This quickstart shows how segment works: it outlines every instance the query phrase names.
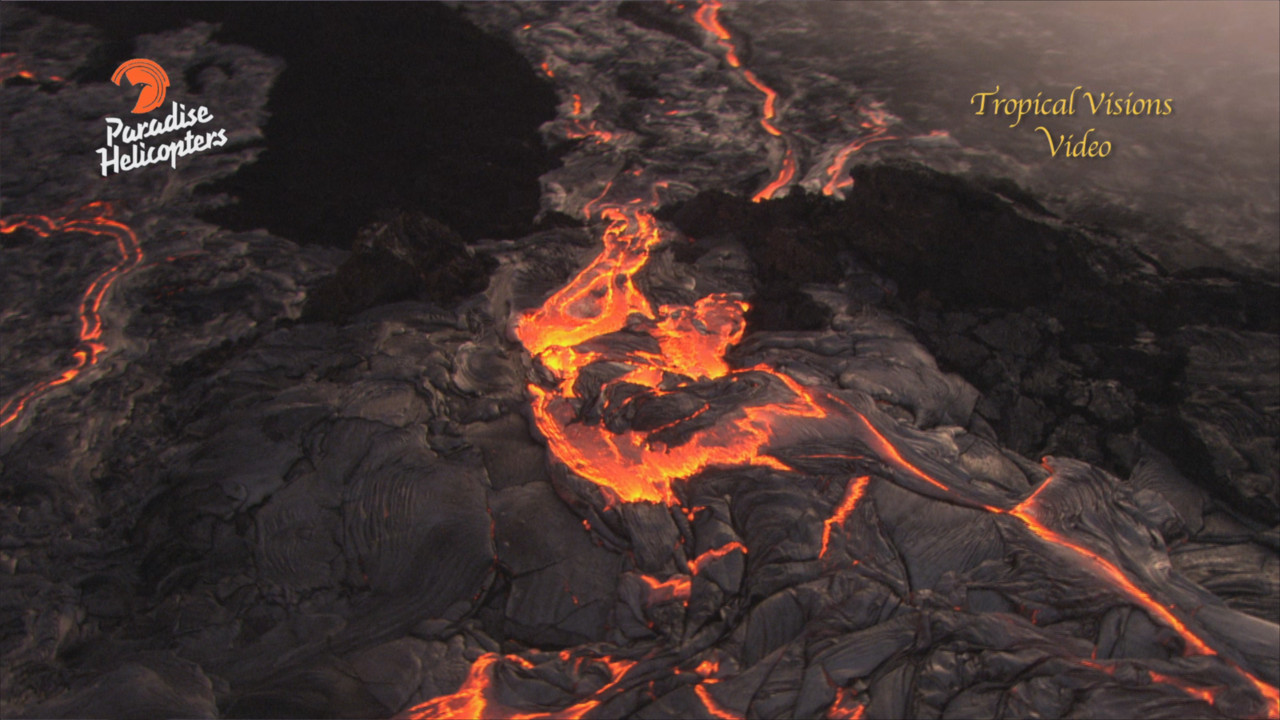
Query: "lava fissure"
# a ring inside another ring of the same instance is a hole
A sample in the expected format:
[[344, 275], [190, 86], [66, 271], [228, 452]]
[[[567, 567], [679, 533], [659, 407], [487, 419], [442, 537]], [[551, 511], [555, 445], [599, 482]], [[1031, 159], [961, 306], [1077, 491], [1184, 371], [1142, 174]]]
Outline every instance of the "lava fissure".
[[518, 655], [501, 656], [495, 653], [485, 653], [473, 663], [461, 688], [455, 693], [439, 697], [413, 707], [398, 716], [404, 720], [426, 720], [450, 718], [471, 718], [477, 720], [578, 720], [601, 703], [622, 681], [625, 676], [637, 663], [631, 660], [615, 659], [606, 656], [585, 658], [562, 654], [558, 660], [568, 663], [571, 658], [576, 662], [570, 663], [576, 673], [581, 671], [583, 659], [605, 668], [609, 675], [609, 681], [585, 699], [558, 710], [527, 712], [502, 704], [493, 694], [493, 679], [499, 663], [509, 662], [524, 670], [532, 670], [535, 666], [531, 661]]
[[113, 211], [108, 203], [96, 202], [85, 206], [81, 213], [93, 213], [87, 217], [72, 216], [52, 218], [45, 216], [17, 216], [0, 219], [0, 234], [11, 234], [25, 228], [45, 239], [56, 233], [69, 234], [83, 233], [112, 239], [120, 255], [120, 260], [94, 278], [82, 295], [77, 310], [79, 328], [77, 345], [73, 351], [74, 365], [55, 377], [39, 382], [26, 392], [9, 399], [0, 408], [0, 429], [15, 421], [33, 401], [54, 388], [72, 382], [86, 369], [95, 365], [108, 348], [102, 341], [104, 324], [100, 311], [105, 297], [115, 282], [140, 266], [144, 256], [136, 234], [126, 225], [111, 218]]
[[870, 476], [862, 476], [855, 479], [851, 479], [848, 484], [843, 498], [830, 517], [824, 522], [819, 557], [825, 557], [829, 548], [830, 537], [833, 527], [842, 526], [856, 507], [861, 498], [870, 480]]

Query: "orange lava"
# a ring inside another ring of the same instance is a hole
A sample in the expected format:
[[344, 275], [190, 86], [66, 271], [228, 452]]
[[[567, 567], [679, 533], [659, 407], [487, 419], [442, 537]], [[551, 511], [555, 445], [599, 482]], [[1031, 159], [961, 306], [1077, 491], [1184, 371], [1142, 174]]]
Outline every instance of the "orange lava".
[[[632, 280], [662, 238], [649, 212], [632, 206], [610, 206], [601, 215], [612, 222], [603, 235], [604, 249], [587, 267], [535, 311], [527, 314], [517, 324], [515, 333], [524, 345], [559, 381], [553, 390], [531, 383], [534, 416], [554, 455], [577, 473], [610, 491], [617, 500], [676, 503], [670, 488], [672, 480], [687, 478], [711, 466], [757, 465], [787, 470], [787, 466], [764, 452], [776, 419], [827, 416], [811, 392], [764, 365], [738, 373], [765, 372], [780, 380], [795, 396], [792, 400], [770, 406], [741, 408], [714, 426], [694, 433], [685, 443], [671, 448], [650, 438], [659, 430], [616, 434], [599, 425], [577, 422], [573, 386], [582, 368], [601, 359], [628, 365], [633, 369], [615, 382], [630, 382], [651, 387], [656, 395], [669, 390], [661, 385], [667, 376], [696, 381], [725, 377], [732, 374], [722, 355], [742, 338], [747, 303], [725, 295], [711, 295], [690, 306], [662, 306], [655, 312]], [[607, 357], [577, 348], [586, 341], [623, 329], [634, 316], [639, 316], [636, 326], [656, 339], [662, 353]]]
[[[46, 81], [41, 79], [33, 72], [27, 69], [16, 53], [10, 52], [0, 53], [0, 83], [15, 78], [45, 83]], [[65, 78], [54, 75], [47, 78], [47, 82], [54, 83], [60, 83], [65, 82]]]
[[[764, 95], [760, 124], [767, 133], [775, 137], [780, 137], [784, 134], [775, 124], [778, 93], [759, 79], [755, 73], [742, 67], [730, 33], [719, 20], [719, 13], [723, 6], [720, 0], [709, 0], [700, 5], [694, 16], [696, 22], [717, 38], [717, 44], [726, 51], [725, 60], [731, 67], [739, 69], [745, 81]], [[795, 176], [797, 168], [792, 148], [787, 146], [778, 176], [753, 196], [753, 202], [759, 202], [771, 198], [781, 189], [791, 183]]]
[[832, 516], [825, 521], [819, 557], [825, 557], [828, 549], [831, 531], [834, 526], [843, 524], [855, 508], [861, 498], [870, 479], [867, 475], [851, 480], [848, 485], [844, 497]]
[[871, 143], [899, 139], [895, 136], [888, 135], [888, 114], [878, 102], [869, 107], [859, 110], [867, 119], [860, 125], [870, 133], [852, 141], [838, 152], [831, 165], [827, 167], [828, 181], [822, 189], [824, 195], [833, 195], [842, 185], [841, 176], [850, 158]]
[[576, 120], [566, 131], [566, 137], [573, 139], [584, 139], [589, 138], [598, 143], [606, 143], [611, 141], [614, 137], [613, 133], [599, 128], [594, 121]]
[[592, 657], [591, 661], [605, 664], [612, 679], [588, 698], [560, 710], [541, 712], [525, 712], [502, 704], [493, 697], [493, 678], [498, 662], [511, 662], [526, 670], [535, 667], [530, 661], [515, 655], [502, 656], [492, 653], [485, 653], [472, 664], [467, 678], [456, 693], [438, 697], [409, 709], [398, 717], [408, 720], [456, 719], [491, 720], [579, 720], [589, 711], [598, 706], [618, 684], [629, 669], [635, 665], [634, 661]]
[[920, 479], [943, 491], [950, 491], [947, 486], [925, 473], [903, 458], [896, 448], [873, 426], [867, 418], [859, 413], [855, 413], [869, 433], [874, 441], [873, 446], [881, 455]]
[[692, 308], [662, 306], [659, 321], [651, 333], [659, 343], [663, 357], [662, 370], [698, 379], [713, 379], [728, 375], [729, 368], [723, 357], [728, 348], [741, 340], [745, 331], [744, 315], [748, 307], [747, 303], [720, 295], [713, 295], [699, 299]]
[[1179, 633], [1186, 642], [1186, 654], [1217, 655], [1215, 651], [1196, 635], [1173, 613], [1132, 582], [1116, 565], [1044, 525], [1031, 514], [1034, 508], [1024, 508], [1025, 503], [1006, 512], [1024, 523], [1031, 532], [1047, 542], [1072, 551], [1143, 608]]
[[[1051, 474], [1032, 495], [1011, 510], [1003, 511], [996, 508], [987, 508], [992, 511], [1009, 515], [1018, 519], [1035, 535], [1048, 542], [1071, 551], [1147, 612], [1175, 631], [1184, 639], [1186, 655], [1218, 656], [1250, 682], [1263, 698], [1267, 706], [1268, 717], [1275, 719], [1280, 718], [1280, 690], [1264, 682], [1228, 658], [1222, 657], [1167, 607], [1160, 603], [1135, 584], [1114, 564], [1044, 525], [1034, 515], [1035, 507], [1033, 500], [1054, 479]], [[1209, 693], [1212, 703], [1212, 691], [1204, 691]], [[1153, 674], [1151, 679], [1160, 681]]]
[[[652, 317], [653, 313], [647, 300], [633, 284], [632, 277], [648, 260], [650, 250], [662, 240], [651, 216], [646, 213], [629, 212], [610, 207], [602, 215], [611, 222], [603, 237], [604, 249], [592, 262], [565, 286], [554, 294], [535, 312], [522, 318], [516, 329], [516, 335], [531, 354], [538, 357], [553, 346], [568, 349], [589, 339], [621, 329], [632, 312]], [[564, 372], [570, 369], [573, 358], [564, 358], [559, 366], [548, 364], [549, 369]]]
[[[828, 408], [840, 408], [858, 422], [850, 427], [880, 459], [951, 497], [959, 497], [946, 485], [912, 464], [869, 420], [843, 399], [813, 391], [767, 366], [733, 370], [724, 359], [725, 351], [744, 337], [747, 303], [727, 295], [710, 295], [689, 306], [652, 307], [633, 279], [663, 238], [650, 210], [657, 204], [656, 185], [649, 205], [640, 197], [621, 203], [605, 203], [613, 182], [583, 207], [583, 214], [592, 219], [594, 205], [603, 207], [598, 216], [608, 222], [599, 255], [540, 307], [518, 319], [514, 334], [554, 379], [544, 384], [530, 383], [533, 416], [552, 453], [564, 465], [601, 488], [608, 502], [645, 502], [677, 504], [671, 484], [711, 467], [752, 465], [787, 470], [787, 466], [767, 452], [777, 429], [801, 419], [829, 417]], [[691, 384], [726, 378], [748, 382], [754, 373], [785, 386], [790, 397], [774, 404], [741, 407], [691, 431], [674, 446], [653, 437], [710, 412], [707, 403], [662, 427], [647, 432], [630, 430], [619, 434], [582, 420], [574, 387], [583, 369], [599, 361], [623, 368], [612, 384], [630, 383], [644, 387], [646, 395], [657, 398]], [[1037, 537], [1073, 553], [1123, 594], [1183, 637], [1188, 654], [1219, 655], [1176, 615], [1136, 585], [1112, 563], [1041, 523], [1034, 515], [1034, 501], [1049, 480], [1014, 509], [986, 506], [987, 511], [1017, 518]], [[419, 707], [445, 708], [470, 717], [497, 716], [485, 696], [485, 678], [497, 656], [484, 665], [478, 662], [462, 691]], [[831, 189], [846, 186], [838, 177], [850, 155], [871, 142], [885, 138], [886, 116], [874, 105], [864, 126], [870, 133], [846, 147], [828, 169]], [[730, 66], [740, 68], [732, 38], [719, 19], [720, 1], [710, 0], [696, 10], [695, 20], [716, 38]], [[587, 342], [622, 330], [650, 335], [659, 352], [586, 349]], [[867, 477], [851, 482], [839, 507], [824, 524], [821, 556], [828, 551], [831, 529], [847, 520], [865, 491]], [[689, 598], [692, 578], [683, 575], [664, 580], [643, 576], [653, 603]], [[761, 125], [773, 136], [783, 135], [775, 124], [777, 94], [744, 68], [742, 77], [765, 96]], [[765, 200], [792, 181], [797, 168], [789, 145], [779, 176], [752, 199]], [[1268, 703], [1269, 716], [1280, 719], [1280, 694], [1226, 658], [1222, 658], [1250, 681]], [[738, 717], [717, 705], [706, 687], [716, 681], [708, 679], [694, 689], [710, 714], [722, 718]], [[860, 718], [866, 707], [838, 697], [828, 716]], [[690, 571], [696, 575], [701, 562], [745, 547], [735, 542], [691, 560]], [[588, 699], [556, 715], [568, 717], [594, 707]], [[574, 96], [574, 115], [582, 113], [581, 99]], [[544, 717], [507, 713], [502, 717]]]
[[595, 121], [582, 118], [583, 106], [581, 95], [572, 94], [573, 104], [571, 113], [572, 121], [566, 131], [566, 137], [573, 139], [590, 138], [599, 144], [607, 143], [613, 140], [614, 134], [599, 127]]
[[866, 704], [857, 703], [857, 695], [846, 688], [842, 687], [836, 689], [836, 697], [824, 716], [826, 720], [861, 720], [866, 710]]
[[720, 663], [716, 660], [708, 659], [701, 662], [695, 669], [695, 673], [704, 678], [708, 678], [718, 673], [720, 668]]
[[647, 575], [638, 576], [649, 586], [649, 593], [645, 604], [649, 606], [658, 605], [677, 600], [687, 600], [691, 593], [691, 579], [686, 576], [678, 576], [662, 581]]
[[781, 189], [791, 183], [796, 173], [796, 166], [792, 149], [788, 147], [784, 155], [782, 167], [777, 177], [753, 196], [752, 201], [757, 202], [770, 199]]
[[695, 693], [706, 709], [712, 716], [720, 720], [744, 720], [742, 716], [725, 709], [710, 694], [705, 683], [695, 686]]
[[717, 44], [726, 50], [726, 62], [732, 67], [736, 68], [740, 67], [740, 61], [736, 53], [736, 48], [731, 41], [730, 33], [719, 21], [719, 11], [723, 7], [720, 0], [709, 0], [700, 5], [694, 16], [696, 21], [705, 29], [713, 34], [717, 39]]
[[45, 239], [56, 233], [67, 234], [80, 233], [113, 239], [121, 257], [118, 262], [94, 278], [83, 294], [78, 307], [79, 329], [78, 344], [73, 352], [74, 364], [55, 377], [38, 383], [26, 392], [5, 402], [0, 408], [0, 427], [7, 426], [18, 418], [33, 400], [54, 388], [71, 382], [85, 369], [97, 363], [100, 356], [108, 348], [102, 343], [103, 323], [100, 312], [106, 293], [117, 280], [137, 268], [144, 256], [136, 235], [127, 225], [111, 219], [112, 209], [108, 203], [95, 202], [82, 209], [92, 214], [86, 217], [17, 216], [0, 219], [0, 233], [9, 234], [27, 228]]
[[759, 80], [752, 71], [743, 69], [742, 74], [749, 84], [765, 95], [761, 123], [762, 127], [771, 135], [779, 138], [783, 133], [772, 123], [776, 116], [776, 108], [777, 92]]
[[1189, 695], [1209, 704], [1212, 705], [1215, 701], [1212, 691], [1202, 688], [1198, 688], [1182, 682], [1175, 678], [1153, 671], [1147, 671], [1152, 681], [1172, 685], [1177, 687]]
[[713, 559], [726, 556], [730, 553], [739, 551], [745, 554], [749, 553], [747, 549], [741, 542], [733, 541], [723, 546], [706, 551], [690, 561], [689, 566], [691, 571], [694, 575], [698, 574], [701, 564]]
[[609, 193], [613, 186], [613, 180], [609, 180], [606, 184], [600, 195], [588, 202], [583, 206], [582, 213], [585, 218], [591, 218], [591, 210], [593, 205], [602, 201]]
[[[1148, 669], [1147, 674], [1153, 682], [1170, 685], [1199, 700], [1212, 705], [1216, 705], [1216, 697], [1214, 691], [1206, 688], [1193, 686], [1177, 678], [1154, 671]], [[1097, 661], [1081, 660], [1080, 664], [1087, 667], [1101, 671], [1114, 676], [1117, 668], [1113, 665]]]

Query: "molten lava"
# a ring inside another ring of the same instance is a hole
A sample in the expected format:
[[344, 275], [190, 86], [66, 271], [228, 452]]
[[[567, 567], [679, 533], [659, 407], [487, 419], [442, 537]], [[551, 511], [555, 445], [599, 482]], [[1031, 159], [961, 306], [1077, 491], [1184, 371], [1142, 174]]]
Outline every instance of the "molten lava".
[[[1048, 543], [1070, 551], [1086, 566], [1093, 570], [1140, 607], [1178, 633], [1185, 643], [1184, 654], [1218, 656], [1218, 652], [1189, 628], [1172, 610], [1159, 602], [1129, 579], [1127, 575], [1113, 563], [1043, 524], [1035, 515], [1035, 502], [1040, 493], [1046, 489], [1055, 476], [1050, 475], [1032, 494], [1011, 510], [1004, 511], [997, 508], [987, 508], [993, 512], [1007, 514], [1018, 519], [1035, 535]], [[1267, 706], [1268, 718], [1280, 718], [1280, 690], [1264, 682], [1227, 657], [1221, 659], [1242, 675], [1260, 694]], [[1209, 693], [1209, 703], [1213, 703], [1212, 690], [1198, 690], [1194, 695], [1201, 697], [1200, 693]], [[1157, 682], [1164, 682], [1164, 677], [1154, 673], [1150, 676]], [[1177, 686], [1190, 692], [1187, 685]], [[1046, 461], [1045, 466], [1052, 471]]]
[[[740, 340], [745, 330], [746, 302], [724, 295], [711, 295], [690, 306], [661, 306], [656, 312], [634, 283], [634, 274], [647, 262], [650, 252], [662, 239], [652, 215], [628, 204], [606, 208], [601, 215], [612, 222], [603, 235], [603, 251], [581, 272], [537, 310], [520, 319], [514, 332], [524, 345], [558, 380], [554, 390], [530, 384], [535, 418], [555, 457], [623, 502], [646, 501], [676, 504], [670, 483], [716, 465], [757, 465], [787, 470], [787, 466], [763, 451], [772, 436], [774, 423], [781, 418], [818, 418], [827, 416], [811, 393], [789, 378], [763, 366], [734, 372], [723, 359], [727, 349]], [[666, 377], [681, 378], [674, 387], [700, 381], [757, 373], [772, 375], [792, 392], [794, 398], [781, 404], [742, 408], [728, 421], [694, 434], [684, 443], [670, 448], [652, 438], [659, 431], [614, 433], [602, 426], [578, 422], [574, 385], [582, 368], [599, 361], [623, 363], [632, 370], [611, 383], [645, 384], [655, 395], [670, 391]], [[660, 354], [635, 353], [608, 357], [578, 348], [584, 342], [626, 328], [629, 324], [656, 339]]]
[[22, 216], [0, 219], [0, 234], [10, 234], [22, 229], [30, 230], [45, 239], [57, 233], [67, 235], [80, 233], [113, 239], [121, 259], [96, 277], [84, 292], [78, 305], [79, 333], [78, 342], [72, 354], [74, 365], [56, 376], [38, 383], [22, 394], [6, 401], [0, 408], [0, 429], [18, 418], [32, 401], [54, 388], [71, 382], [87, 368], [95, 365], [107, 347], [102, 343], [103, 327], [101, 307], [107, 292], [116, 281], [138, 267], [144, 257], [137, 237], [130, 227], [111, 219], [112, 209], [108, 203], [96, 202], [85, 206], [79, 214], [66, 217]]
[[880, 103], [874, 103], [868, 108], [859, 108], [865, 119], [860, 125], [868, 133], [851, 142], [839, 151], [827, 169], [828, 180], [821, 191], [828, 196], [834, 195], [841, 186], [842, 175], [851, 156], [874, 142], [898, 139], [897, 136], [888, 135], [888, 123], [890, 116]]
[[589, 138], [600, 144], [611, 142], [615, 138], [614, 133], [601, 129], [595, 121], [583, 118], [583, 102], [580, 94], [574, 94], [571, 115], [572, 121], [566, 129], [566, 137], [573, 139], [582, 139]]
[[645, 582], [649, 589], [648, 595], [646, 599], [646, 605], [650, 606], [662, 604], [676, 600], [687, 601], [691, 593], [691, 579], [685, 576], [677, 576], [664, 581], [660, 581], [648, 575], [640, 575], [641, 579]]
[[695, 686], [695, 693], [700, 701], [711, 716], [720, 720], [743, 720], [743, 716], [734, 713], [726, 709], [717, 701], [711, 696], [706, 683]]
[[720, 0], [709, 0], [700, 5], [694, 16], [696, 21], [705, 29], [717, 38], [717, 44], [726, 51], [726, 62], [732, 67], [736, 68], [740, 67], [740, 61], [736, 53], [736, 47], [731, 41], [731, 35], [719, 20], [719, 11], [723, 6]]
[[65, 82], [65, 78], [55, 75], [49, 76], [45, 79], [40, 78], [36, 73], [28, 69], [16, 53], [10, 52], [0, 53], [0, 84], [12, 79], [17, 79], [42, 84], [60, 84]]
[[688, 562], [692, 574], [697, 575], [700, 571], [701, 566], [705, 563], [711, 560], [726, 556], [733, 552], [740, 552], [744, 554], [748, 554], [748, 549], [741, 542], [733, 541], [723, 546], [706, 551]]
[[870, 479], [867, 475], [850, 480], [844, 497], [830, 518], [824, 522], [823, 533], [819, 557], [825, 557], [828, 550], [832, 528], [836, 526], [842, 526], [854, 509], [861, 498]]
[[522, 670], [530, 670], [535, 667], [529, 660], [515, 655], [502, 656], [492, 653], [484, 654], [473, 663], [461, 688], [453, 694], [436, 698], [411, 708], [398, 717], [408, 720], [429, 720], [439, 718], [468, 718], [476, 720], [577, 720], [596, 707], [612, 692], [630, 669], [635, 665], [634, 661], [608, 658], [574, 658], [565, 650], [558, 660], [572, 666], [575, 675], [582, 673], [584, 660], [608, 673], [610, 680], [586, 699], [559, 710], [526, 712], [503, 704], [493, 696], [493, 677], [500, 663], [507, 662]]
[[[719, 20], [719, 13], [723, 6], [720, 0], [709, 0], [699, 6], [694, 16], [696, 22], [715, 37], [717, 45], [724, 49], [726, 62], [735, 69], [739, 69], [744, 80], [764, 95], [760, 124], [769, 135], [781, 138], [783, 134], [775, 123], [778, 93], [759, 79], [755, 73], [742, 67], [731, 35]], [[796, 175], [797, 167], [793, 148], [787, 142], [778, 176], [753, 196], [752, 201], [757, 202], [773, 198], [778, 191], [790, 184]]]
[[858, 696], [846, 688], [836, 688], [836, 697], [824, 716], [827, 720], [861, 720], [866, 710], [866, 705], [858, 701]]

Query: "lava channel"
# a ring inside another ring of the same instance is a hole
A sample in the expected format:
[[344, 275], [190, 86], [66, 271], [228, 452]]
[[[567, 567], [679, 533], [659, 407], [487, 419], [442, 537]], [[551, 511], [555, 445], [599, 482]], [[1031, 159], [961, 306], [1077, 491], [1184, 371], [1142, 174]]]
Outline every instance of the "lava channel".
[[111, 219], [112, 209], [107, 202], [94, 202], [82, 208], [85, 215], [53, 218], [41, 215], [21, 216], [0, 219], [0, 234], [11, 234], [23, 229], [31, 231], [45, 239], [56, 233], [65, 234], [83, 233], [113, 239], [120, 254], [120, 260], [97, 276], [83, 293], [77, 309], [79, 325], [78, 341], [72, 353], [74, 364], [58, 375], [38, 383], [25, 392], [6, 401], [0, 408], [0, 429], [19, 418], [33, 401], [53, 389], [71, 382], [88, 368], [96, 364], [108, 347], [103, 343], [103, 325], [101, 309], [106, 294], [115, 282], [138, 267], [144, 257], [137, 237], [133, 230], [121, 222]]

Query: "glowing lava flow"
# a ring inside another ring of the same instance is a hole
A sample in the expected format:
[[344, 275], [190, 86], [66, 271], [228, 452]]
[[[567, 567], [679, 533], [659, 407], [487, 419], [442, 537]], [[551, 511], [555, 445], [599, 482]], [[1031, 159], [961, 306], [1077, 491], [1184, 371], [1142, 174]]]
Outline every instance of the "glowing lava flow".
[[[750, 70], [742, 68], [735, 45], [730, 34], [720, 21], [719, 13], [723, 6], [720, 0], [708, 0], [699, 7], [694, 16], [696, 22], [716, 37], [716, 43], [726, 51], [725, 59], [730, 66], [741, 71], [744, 80], [765, 96], [762, 108], [761, 126], [769, 134], [775, 137], [782, 137], [783, 133], [775, 124], [778, 93], [763, 82]], [[795, 176], [797, 168], [793, 150], [788, 142], [785, 148], [782, 163], [778, 176], [753, 196], [752, 201], [759, 202], [772, 198], [781, 189], [791, 183]]]
[[114, 239], [121, 256], [121, 260], [96, 277], [85, 291], [78, 306], [79, 340], [73, 353], [74, 365], [55, 377], [41, 382], [25, 393], [7, 401], [0, 408], [0, 427], [7, 426], [19, 417], [31, 401], [54, 388], [71, 382], [85, 369], [97, 363], [99, 357], [107, 348], [102, 342], [103, 324], [100, 312], [104, 297], [114, 282], [136, 268], [144, 258], [136, 235], [129, 227], [110, 218], [112, 211], [109, 204], [98, 202], [84, 207], [95, 214], [89, 217], [74, 217], [18, 216], [0, 219], [0, 234], [10, 234], [24, 228], [46, 238], [55, 233], [82, 233]]
[[[716, 44], [725, 51], [725, 61], [731, 67], [739, 70], [744, 80], [764, 96], [760, 125], [769, 135], [787, 140], [776, 122], [778, 93], [749, 69], [743, 68], [731, 35], [718, 16], [724, 4], [719, 0], [707, 0], [694, 14], [695, 21], [716, 38]], [[850, 187], [852, 179], [841, 177], [851, 157], [871, 143], [901, 139], [897, 136], [888, 135], [888, 123], [891, 116], [880, 103], [873, 103], [870, 107], [859, 109], [865, 119], [861, 124], [862, 129], [870, 132], [850, 142], [839, 151], [827, 169], [828, 179], [822, 189], [823, 195], [832, 196], [840, 189]], [[771, 199], [794, 180], [798, 169], [795, 154], [790, 142], [786, 142], [778, 175], [751, 198], [755, 202]], [[946, 131], [933, 130], [927, 137], [946, 137]]]
[[867, 705], [857, 702], [858, 696], [846, 688], [841, 687], [836, 689], [836, 698], [825, 714], [826, 720], [862, 720]]
[[697, 23], [717, 37], [717, 44], [726, 50], [726, 62], [732, 67], [736, 68], [740, 67], [740, 61], [736, 54], [736, 48], [731, 41], [731, 36], [727, 29], [720, 23], [718, 15], [720, 10], [723, 6], [720, 0], [709, 0], [700, 5], [694, 16]]
[[[743, 720], [743, 716], [734, 713], [726, 709], [717, 702], [711, 695], [705, 683], [695, 685], [695, 694], [708, 712], [711, 715], [718, 720]], [[710, 683], [715, 681], [706, 681]]]
[[688, 562], [692, 574], [697, 575], [700, 571], [701, 566], [705, 563], [711, 560], [726, 556], [732, 552], [741, 552], [746, 555], [749, 551], [742, 543], [734, 541], [722, 546], [706, 551]]
[[1189, 695], [1211, 705], [1215, 703], [1215, 698], [1211, 690], [1196, 687], [1180, 681], [1178, 679], [1153, 671], [1148, 671], [1148, 674], [1152, 681], [1170, 685], [1177, 687]]
[[821, 547], [819, 557], [825, 557], [828, 550], [831, 532], [833, 527], [844, 523], [855, 508], [861, 498], [870, 479], [867, 475], [849, 481], [845, 495], [840, 504], [829, 518], [824, 523]]
[[[441, 696], [411, 708], [398, 717], [408, 720], [431, 720], [439, 718], [466, 718], [477, 720], [578, 720], [602, 702], [602, 697], [615, 688], [635, 662], [628, 660], [617, 660], [606, 657], [587, 659], [604, 665], [610, 676], [610, 681], [593, 693], [591, 699], [583, 700], [560, 710], [541, 712], [523, 712], [503, 704], [492, 696], [493, 677], [499, 663], [508, 662], [528, 671], [536, 666], [528, 660], [515, 655], [502, 656], [487, 652], [473, 663], [461, 688], [451, 695]], [[568, 662], [570, 657], [567, 652], [561, 654], [561, 660]], [[581, 667], [579, 661], [574, 668]]]
[[660, 581], [648, 575], [641, 575], [640, 578], [645, 582], [649, 589], [645, 604], [649, 606], [658, 605], [677, 600], [687, 602], [691, 594], [691, 578], [684, 576], [677, 576], [664, 581]]
[[[41, 80], [35, 73], [27, 69], [15, 52], [10, 52], [0, 53], [0, 84], [14, 78], [45, 84], [46, 80]], [[47, 81], [51, 83], [63, 83], [65, 79], [57, 75], [48, 77]]]
[[16, 53], [8, 52], [6, 53], [0, 53], [0, 82], [4, 82], [12, 78], [19, 78], [27, 80], [35, 80], [35, 74], [26, 69], [17, 57]]
[[863, 108], [859, 111], [867, 118], [861, 124], [862, 128], [870, 131], [867, 135], [857, 138], [839, 151], [831, 164], [827, 169], [828, 179], [822, 190], [823, 195], [832, 196], [840, 186], [840, 178], [851, 156], [873, 142], [898, 139], [897, 136], [888, 135], [888, 120], [890, 116], [880, 103], [875, 103], [869, 108]]
[[[718, 720], [743, 720], [743, 716], [737, 714], [723, 707], [710, 693], [709, 686], [719, 683], [721, 679], [713, 676], [720, 672], [720, 664], [718, 660], [705, 659], [694, 669], [693, 673], [704, 679], [694, 686], [695, 695], [707, 713]], [[687, 672], [677, 668], [675, 673]], [[738, 544], [731, 542], [730, 546]]]
[[[646, 602], [649, 606], [657, 605], [677, 600], [683, 601], [687, 604], [692, 588], [692, 580], [690, 576], [678, 575], [664, 581], [660, 581], [648, 575], [639, 575], [640, 579], [647, 585], [649, 590]], [[688, 561], [689, 571], [692, 576], [698, 575], [704, 563], [726, 556], [734, 552], [748, 553], [746, 546], [739, 542], [735, 541], [707, 551]], [[701, 673], [704, 668], [699, 668]]]
[[614, 134], [608, 131], [600, 129], [595, 121], [582, 118], [583, 105], [581, 95], [573, 94], [573, 109], [571, 113], [572, 121], [566, 131], [566, 137], [573, 139], [581, 139], [590, 138], [599, 143], [607, 143], [614, 139]]
[[[1035, 515], [1035, 500], [1054, 478], [1051, 474], [1029, 497], [1012, 509], [1007, 511], [992, 507], [986, 508], [991, 512], [1009, 515], [1018, 519], [1036, 536], [1047, 542], [1072, 552], [1150, 614], [1178, 633], [1185, 643], [1184, 654], [1217, 656], [1246, 678], [1261, 695], [1267, 706], [1268, 717], [1275, 719], [1280, 718], [1280, 690], [1262, 681], [1230, 659], [1222, 657], [1170, 610], [1132, 582], [1116, 565], [1046, 526]], [[1163, 677], [1153, 672], [1152, 679], [1161, 683]]]
[[[612, 222], [603, 237], [604, 249], [588, 266], [540, 308], [519, 320], [515, 333], [524, 345], [558, 379], [554, 391], [531, 383], [534, 416], [554, 455], [577, 473], [612, 492], [617, 500], [676, 503], [670, 488], [672, 480], [686, 478], [714, 465], [757, 465], [787, 470], [783, 463], [761, 451], [772, 436], [773, 422], [779, 418], [818, 418], [827, 416], [812, 393], [791, 379], [763, 366], [732, 373], [722, 355], [743, 336], [747, 303], [725, 295], [710, 295], [691, 306], [661, 306], [656, 312], [634, 284], [633, 275], [647, 262], [650, 251], [662, 240], [651, 214], [628, 205], [605, 208], [602, 216]], [[582, 368], [601, 360], [629, 365], [632, 370], [612, 383], [628, 382], [650, 387], [656, 395], [671, 391], [664, 379], [709, 380], [754, 372], [772, 375], [792, 393], [794, 399], [774, 405], [742, 408], [715, 426], [694, 434], [685, 443], [670, 447], [652, 439], [657, 431], [614, 433], [601, 426], [577, 422], [574, 385]], [[635, 314], [642, 319], [633, 326], [646, 330], [658, 343], [660, 355], [638, 353], [609, 357], [575, 348], [588, 340], [623, 329]]]

